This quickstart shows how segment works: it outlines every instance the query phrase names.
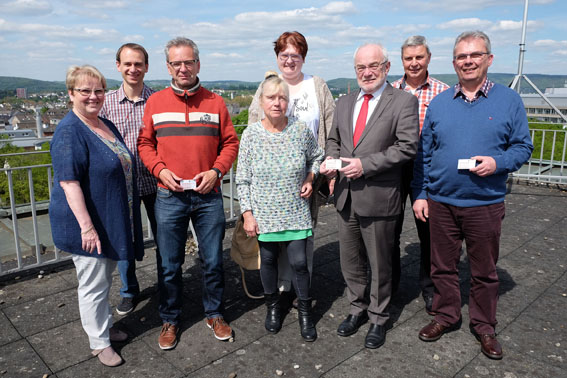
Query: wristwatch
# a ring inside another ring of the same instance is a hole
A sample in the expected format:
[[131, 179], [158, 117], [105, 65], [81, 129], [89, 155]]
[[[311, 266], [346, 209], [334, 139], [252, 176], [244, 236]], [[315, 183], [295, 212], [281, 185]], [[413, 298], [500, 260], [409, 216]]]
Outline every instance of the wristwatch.
[[217, 173], [217, 177], [219, 180], [222, 176], [222, 172], [217, 168], [216, 168], [212, 167], [214, 168], [210, 168]]

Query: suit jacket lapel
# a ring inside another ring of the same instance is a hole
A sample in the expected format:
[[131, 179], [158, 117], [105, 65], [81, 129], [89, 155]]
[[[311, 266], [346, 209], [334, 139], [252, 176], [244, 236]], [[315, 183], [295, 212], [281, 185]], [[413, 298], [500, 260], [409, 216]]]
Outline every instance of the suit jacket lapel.
[[391, 85], [388, 83], [385, 88], [380, 97], [379, 101], [370, 117], [368, 119], [367, 123], [358, 143], [357, 146], [361, 144], [361, 143], [372, 128], [377, 127], [379, 117], [380, 117], [383, 112], [392, 100], [393, 89]]

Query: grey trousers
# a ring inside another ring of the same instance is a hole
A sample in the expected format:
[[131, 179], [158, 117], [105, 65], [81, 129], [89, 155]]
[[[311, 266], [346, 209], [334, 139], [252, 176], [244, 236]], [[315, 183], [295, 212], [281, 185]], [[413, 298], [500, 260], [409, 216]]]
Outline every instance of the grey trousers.
[[[387, 308], [391, 298], [392, 256], [397, 216], [387, 217], [361, 217], [353, 212], [349, 200], [347, 206], [338, 214], [340, 257], [341, 268], [347, 287], [347, 297], [351, 305], [350, 314], [359, 316], [366, 310], [371, 323], [384, 325], [390, 317]], [[370, 270], [370, 280], [368, 274]]]

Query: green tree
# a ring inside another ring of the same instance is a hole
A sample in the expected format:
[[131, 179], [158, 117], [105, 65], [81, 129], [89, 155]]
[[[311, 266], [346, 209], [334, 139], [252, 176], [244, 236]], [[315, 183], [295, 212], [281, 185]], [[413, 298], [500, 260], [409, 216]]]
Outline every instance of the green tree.
[[[248, 109], [244, 109], [237, 115], [232, 117], [232, 119], [233, 125], [237, 126], [238, 125], [246, 125], [248, 122]], [[237, 131], [237, 133], [240, 134], [242, 133]]]
[[[28, 169], [15, 169], [19, 167], [32, 166], [46, 164], [51, 164], [51, 157], [48, 152], [43, 154], [28, 154], [2, 157], [0, 164], [3, 168], [7, 163], [12, 168], [14, 168], [11, 172], [15, 201], [17, 205], [19, 205], [31, 202], [29, 187], [29, 182]], [[49, 200], [48, 170], [52, 170], [49, 166], [39, 168], [30, 168], [34, 185], [34, 196], [36, 201]], [[10, 205], [8, 175], [5, 171], [0, 177], [0, 204], [5, 207]], [[26, 152], [23, 148], [14, 146], [8, 142], [0, 142], [0, 154], [8, 154]], [[47, 142], [42, 145], [42, 150], [49, 151], [49, 143]]]

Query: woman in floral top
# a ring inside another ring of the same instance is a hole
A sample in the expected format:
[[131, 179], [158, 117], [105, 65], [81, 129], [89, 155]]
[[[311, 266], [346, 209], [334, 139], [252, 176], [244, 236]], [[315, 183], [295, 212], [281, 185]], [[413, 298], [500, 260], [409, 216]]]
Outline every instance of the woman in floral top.
[[258, 236], [261, 258], [261, 267], [260, 272], [266, 300], [267, 312], [265, 326], [268, 331], [275, 333], [281, 329], [281, 308], [277, 284], [278, 278], [278, 259], [281, 244], [286, 247], [290, 264], [292, 268], [294, 285], [298, 299], [299, 322], [302, 337], [307, 341], [315, 341], [317, 334], [311, 317], [310, 276], [307, 266], [306, 241], [312, 233], [312, 225], [309, 207], [309, 198], [312, 194], [312, 185], [323, 157], [323, 150], [318, 145], [310, 129], [302, 122], [286, 117], [289, 94], [289, 89], [284, 80], [275, 75], [269, 77], [262, 83], [260, 91], [260, 101], [265, 115], [264, 119], [248, 126], [241, 139], [236, 182], [244, 219], [244, 228], [248, 236]]

